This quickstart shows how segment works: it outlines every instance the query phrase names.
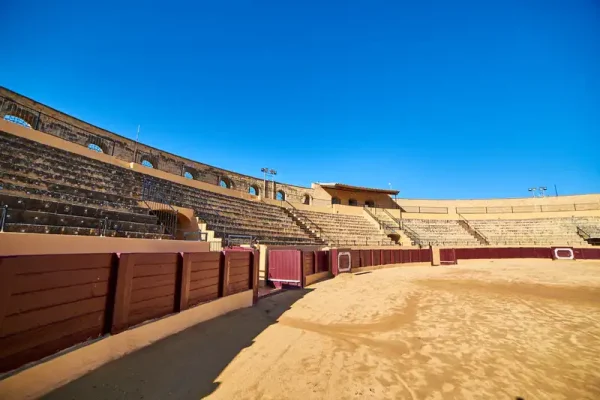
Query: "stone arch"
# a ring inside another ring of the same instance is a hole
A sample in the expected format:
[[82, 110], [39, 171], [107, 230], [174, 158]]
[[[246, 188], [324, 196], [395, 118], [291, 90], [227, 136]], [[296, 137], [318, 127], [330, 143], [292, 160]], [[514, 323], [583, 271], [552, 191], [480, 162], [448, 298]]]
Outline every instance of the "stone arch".
[[365, 206], [372, 208], [375, 207], [375, 203], [374, 201], [369, 199], [365, 201]]
[[230, 189], [233, 189], [234, 187], [233, 181], [230, 178], [226, 177], [221, 177], [219, 180], [219, 186]]
[[12, 115], [8, 114], [3, 117], [4, 120], [23, 126], [28, 128], [32, 128], [32, 125], [28, 122], [22, 118]]
[[306, 205], [310, 205], [312, 203], [312, 199], [310, 195], [307, 193], [303, 194], [302, 203]]
[[336, 197], [332, 197], [331, 202], [332, 205], [337, 204], [341, 204], [341, 202], [340, 198]]
[[352, 206], [358, 206], [358, 201], [355, 199], [351, 199], [353, 198], [349, 199], [349, 205]]
[[278, 190], [276, 193], [276, 199], [281, 201], [285, 201], [286, 199], [286, 195], [284, 191], [282, 190]]
[[249, 186], [248, 192], [252, 195], [259, 196], [260, 194], [260, 190], [258, 185], [254, 184], [253, 184]]
[[198, 174], [197, 170], [193, 168], [188, 166], [184, 166], [182, 169], [182, 176], [188, 179], [195, 180], [197, 179], [198, 175]]
[[142, 165], [149, 168], [155, 168], [154, 164], [150, 158], [145, 156], [144, 155], [141, 159], [141, 165]]
[[106, 153], [102, 147], [97, 144], [93, 143], [88, 143], [87, 146], [87, 148], [93, 151], [100, 153]]

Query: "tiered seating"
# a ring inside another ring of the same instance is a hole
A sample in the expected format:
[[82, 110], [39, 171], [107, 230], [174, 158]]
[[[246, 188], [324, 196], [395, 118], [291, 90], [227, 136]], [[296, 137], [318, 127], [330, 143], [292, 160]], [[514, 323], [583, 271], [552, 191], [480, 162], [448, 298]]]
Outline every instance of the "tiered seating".
[[581, 222], [587, 221], [587, 218], [546, 218], [544, 219], [522, 219], [500, 220], [470, 220], [469, 223], [484, 234], [492, 244], [503, 245], [582, 245], [586, 243], [577, 233], [577, 225]]
[[[164, 237], [155, 232], [157, 225], [156, 217], [148, 214], [148, 209], [139, 206], [144, 174], [51, 147], [0, 132], [0, 191], [6, 204], [10, 203], [10, 212], [5, 231], [54, 233], [93, 234], [90, 227], [93, 221], [85, 218], [92, 218], [98, 221], [108, 218], [107, 235], [135, 237]], [[199, 217], [207, 223], [209, 230], [215, 230], [215, 237], [225, 237], [231, 234], [253, 236], [259, 243], [280, 244], [311, 244], [316, 242], [310, 235], [295, 224], [280, 207], [236, 198], [198, 189], [168, 181], [156, 179], [159, 185], [172, 194], [173, 204], [194, 209]], [[20, 210], [57, 214], [57, 217], [41, 214], [15, 212]], [[47, 202], [43, 204], [34, 203], [33, 199]], [[14, 197], [22, 202], [16, 204]], [[81, 217], [73, 219], [66, 215]]]
[[10, 135], [0, 134], [0, 206], [8, 206], [4, 231], [30, 233], [57, 233], [83, 235], [96, 235], [103, 234], [107, 236], [141, 238], [169, 238], [158, 224], [156, 217], [148, 214], [148, 209], [138, 206], [136, 200], [112, 193], [106, 193], [105, 188], [89, 182], [102, 182], [104, 177], [99, 177], [99, 170], [89, 164], [84, 156], [76, 161], [74, 155]]
[[469, 233], [455, 220], [414, 219], [402, 219], [403, 226], [407, 227], [417, 234], [422, 244], [429, 244], [439, 246], [476, 246], [480, 245], [477, 239]]
[[322, 229], [324, 235], [332, 244], [341, 245], [392, 245], [393, 241], [385, 234], [363, 216], [355, 215], [333, 214], [303, 210], [298, 209], [294, 209], [293, 212], [307, 218]]
[[600, 217], [576, 217], [574, 223], [584, 231], [586, 235], [593, 239], [600, 239]]

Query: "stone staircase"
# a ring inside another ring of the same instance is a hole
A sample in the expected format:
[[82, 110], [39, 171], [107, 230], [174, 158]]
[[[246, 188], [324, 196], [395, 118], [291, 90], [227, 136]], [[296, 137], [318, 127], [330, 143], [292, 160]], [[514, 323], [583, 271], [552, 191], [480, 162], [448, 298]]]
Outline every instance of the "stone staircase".
[[323, 235], [322, 230], [313, 222], [306, 217], [296, 212], [295, 213], [296, 209], [292, 207], [283, 207], [284, 212], [295, 222], [295, 224], [305, 231], [309, 236], [319, 244], [324, 245], [332, 245], [333, 243]]

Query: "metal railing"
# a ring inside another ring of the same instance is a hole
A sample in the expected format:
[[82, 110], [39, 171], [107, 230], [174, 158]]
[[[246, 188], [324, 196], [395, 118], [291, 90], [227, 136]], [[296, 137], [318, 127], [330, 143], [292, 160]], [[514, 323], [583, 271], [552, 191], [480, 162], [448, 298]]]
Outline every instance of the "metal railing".
[[148, 176], [144, 175], [142, 185], [142, 200], [149, 210], [149, 214], [156, 216], [161, 226], [164, 227], [164, 233], [175, 238], [177, 229], [177, 210], [174, 209], [171, 204], [172, 199], [171, 188], [161, 184], [160, 181], [154, 179]]
[[22, 104], [8, 97], [0, 96], [0, 118], [23, 125], [42, 132], [88, 147], [92, 145], [98, 146], [103, 152], [110, 155], [114, 155], [115, 147], [115, 140], [110, 138], [92, 133], [82, 128], [44, 113]]
[[236, 244], [247, 244], [251, 245], [255, 244], [256, 238], [250, 235], [227, 234], [225, 238], [226, 246], [227, 247], [231, 247], [234, 241], [241, 241]]
[[409, 227], [404, 224], [403, 220], [395, 218], [386, 208], [384, 211], [394, 222], [398, 223], [399, 229], [405, 233], [414, 243], [420, 246], [431, 244], [429, 243], [425, 243], [420, 237], [418, 233]]
[[[313, 229], [319, 232], [319, 236], [324, 242], [329, 243], [333, 243], [334, 241], [325, 236], [322, 229], [313, 221], [308, 217], [302, 214], [298, 213], [292, 213], [295, 218], [309, 227], [309, 229]], [[292, 208], [290, 209], [296, 210], [294, 211], [299, 211], [294, 205], [287, 200], [284, 201]], [[288, 209], [287, 207], [283, 207], [284, 209]]]
[[473, 227], [467, 219], [459, 213], [456, 214], [459, 216], [459, 221], [461, 221], [466, 225], [467, 229], [467, 230], [471, 230], [474, 235], [475, 236], [479, 236], [484, 243], [482, 243], [489, 246], [490, 242], [488, 238], [480, 231], [477, 228]]
[[8, 207], [9, 206], [5, 205], [1, 208], [0, 209], [0, 232], [3, 232], [4, 230], [4, 225], [6, 218], [6, 216], [8, 211]]
[[[369, 207], [365, 205], [363, 208], [379, 225], [381, 230], [382, 229], [385, 231], [391, 231], [392, 233], [396, 233], [398, 228], [393, 225], [392, 225], [387, 222], [380, 219], [377, 215], [377, 208], [373, 207]], [[376, 210], [374, 212], [370, 211], [372, 210]]]
[[585, 230], [578, 226], [577, 227], [577, 232], [579, 236], [580, 236], [585, 240], [587, 240], [591, 238], [590, 234], [588, 234]]

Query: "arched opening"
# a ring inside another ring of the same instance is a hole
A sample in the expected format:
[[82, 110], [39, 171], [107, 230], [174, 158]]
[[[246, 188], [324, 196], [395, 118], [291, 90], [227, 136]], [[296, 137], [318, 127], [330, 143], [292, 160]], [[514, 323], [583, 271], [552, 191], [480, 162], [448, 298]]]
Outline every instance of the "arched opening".
[[101, 147], [96, 144], [92, 143], [88, 144], [88, 149], [95, 151], [99, 153], [104, 153], [103, 149]]
[[286, 197], [285, 193], [281, 190], [278, 190], [276, 195], [276, 199], [281, 201], [285, 201]]
[[352, 206], [357, 206], [358, 204], [357, 200], [355, 199], [349, 199], [349, 205]]
[[365, 206], [372, 208], [375, 207], [375, 202], [372, 200], [368, 200], [366, 201], [365, 202]]
[[142, 165], [149, 168], [154, 168], [154, 166], [152, 162], [145, 158], [143, 160], [142, 158], [141, 165]]
[[302, 203], [306, 205], [310, 205], [310, 201], [311, 199], [309, 194], [304, 194]]
[[22, 118], [11, 115], [5, 115], [3, 119], [10, 122], [15, 123], [28, 128], [31, 128], [31, 125], [29, 123], [22, 119]]
[[232, 187], [232, 181], [227, 178], [221, 178], [219, 182], [219, 186], [220, 186], [224, 188], [231, 189]]
[[337, 204], [341, 204], [341, 200], [337, 197], [332, 197], [331, 202], [332, 205]]
[[185, 165], [183, 166], [182, 167], [182, 176], [188, 179], [194, 180], [197, 179], [198, 175], [198, 171], [195, 168]]
[[258, 186], [254, 185], [251, 185], [248, 191], [251, 195], [258, 196], [260, 193]]

